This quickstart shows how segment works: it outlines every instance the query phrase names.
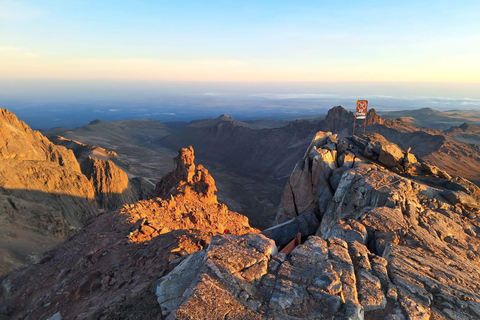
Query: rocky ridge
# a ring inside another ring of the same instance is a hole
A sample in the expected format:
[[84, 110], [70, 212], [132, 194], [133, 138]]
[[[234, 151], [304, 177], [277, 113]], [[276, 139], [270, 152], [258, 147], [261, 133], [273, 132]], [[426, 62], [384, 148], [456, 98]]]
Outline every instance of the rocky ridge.
[[61, 136], [51, 136], [50, 140], [73, 151], [77, 160], [80, 164], [81, 171], [87, 177], [94, 187], [96, 204], [101, 208], [107, 210], [114, 210], [119, 208], [122, 204], [135, 202], [142, 199], [149, 199], [153, 197], [154, 186], [145, 178], [130, 175], [120, 167], [129, 167], [120, 160], [118, 154], [114, 151], [108, 150], [101, 147], [89, 145], [70, 139], [65, 138]]
[[60, 136], [53, 135], [48, 137], [51, 142], [57, 145], [61, 145], [65, 147], [70, 150], [72, 150], [78, 162], [80, 162], [86, 157], [90, 156], [104, 160], [112, 160], [118, 158], [118, 155], [115, 151], [111, 151], [101, 147], [86, 144], [72, 139], [68, 139], [64, 137]]
[[87, 216], [96, 211], [94, 200], [94, 189], [86, 177], [82, 174], [73, 152], [63, 147], [55, 145], [37, 131], [32, 130], [23, 122], [18, 120], [15, 115], [7, 110], [0, 109], [0, 231], [0, 274], [19, 266], [27, 262], [35, 261], [42, 251], [51, 246], [59, 239], [64, 239], [72, 234], [71, 227], [80, 227]]
[[[101, 209], [113, 210], [125, 203], [132, 203], [152, 194], [148, 186], [141, 178], [129, 181], [125, 173], [108, 160], [95, 159], [90, 157], [85, 158], [80, 166], [73, 152], [63, 146], [55, 145], [39, 132], [32, 129], [8, 110], [0, 109], [0, 267], [0, 275], [26, 263], [36, 262], [44, 251], [75, 233], [83, 224], [87, 217]], [[83, 149], [94, 150], [91, 155], [100, 155], [97, 149], [83, 145]], [[106, 156], [116, 156], [112, 153], [104, 150]]]
[[[289, 254], [275, 254], [272, 243], [260, 235], [215, 237], [207, 249], [190, 256], [168, 275], [160, 279], [157, 288], [157, 296], [166, 319], [449, 319], [471, 319], [480, 317], [480, 272], [480, 245], [479, 188], [467, 180], [449, 175], [434, 165], [418, 160], [409, 150], [405, 151], [378, 134], [371, 134], [361, 137], [354, 136], [341, 140], [331, 133], [319, 132], [314, 138], [303, 159], [298, 163], [287, 184], [277, 219], [282, 224], [275, 226], [280, 232], [293, 234], [303, 230], [305, 242], [297, 247]], [[311, 225], [292, 222], [313, 214], [319, 224], [312, 235]], [[228, 261], [215, 252], [223, 250], [230, 252]], [[267, 234], [276, 237], [280, 234], [270, 230]], [[167, 287], [174, 292], [169, 295]]]
[[114, 210], [123, 204], [128, 203], [133, 203], [141, 199], [147, 199], [152, 197], [151, 187], [146, 179], [138, 178], [135, 179], [136, 183], [129, 180], [127, 174], [113, 163], [111, 160], [103, 160], [89, 156], [81, 162], [81, 169], [83, 174], [87, 177], [94, 187], [95, 193], [95, 198], [97, 205], [101, 208], [108, 210]]
[[[197, 192], [186, 187], [160, 198], [140, 201], [113, 212], [99, 213], [89, 218], [80, 232], [44, 256], [40, 263], [22, 268], [0, 278], [0, 319], [71, 319], [119, 319], [130, 316], [134, 311], [137, 317], [148, 319], [161, 319], [160, 309], [150, 288], [153, 280], [167, 273], [189, 255], [206, 247], [213, 235], [222, 234], [227, 229], [231, 236], [256, 233], [260, 231], [250, 227], [247, 218], [229, 210], [226, 206], [217, 202], [210, 192]], [[203, 178], [199, 180], [205, 189], [211, 191], [216, 189], [213, 178], [199, 165], [195, 167], [192, 148], [181, 149], [175, 161], [175, 170], [169, 177], [176, 177], [180, 180], [168, 179], [169, 183], [180, 186], [190, 186], [190, 169], [193, 165]]]
[[444, 130], [444, 133], [453, 139], [457, 141], [465, 143], [472, 144], [480, 145], [480, 126], [470, 124], [465, 122], [458, 126], [453, 126], [446, 130]]
[[[108, 158], [131, 176], [143, 176], [153, 183], [158, 177], [171, 171], [170, 159], [180, 147], [191, 145], [195, 148], [197, 157], [214, 174], [219, 187], [218, 198], [232, 209], [248, 216], [253, 225], [263, 229], [275, 218], [276, 209], [285, 183], [297, 161], [302, 157], [316, 131], [335, 132], [341, 138], [352, 135], [353, 113], [340, 106], [331, 109], [323, 120], [317, 122], [311, 121], [293, 121], [283, 127], [259, 129], [225, 115], [214, 119], [198, 120], [181, 126], [169, 125], [172, 130], [157, 121], [151, 120], [94, 121], [87, 126], [70, 130], [49, 130], [50, 135], [60, 135], [85, 143], [103, 147], [118, 153], [118, 158], [112, 157]], [[434, 163], [451, 174], [463, 176], [479, 184], [480, 179], [480, 166], [475, 166], [480, 156], [480, 149], [457, 141], [441, 131], [415, 127], [400, 119], [383, 119], [371, 108], [367, 118], [367, 132], [377, 132], [404, 149], [412, 146], [412, 152], [418, 157]], [[105, 153], [100, 150], [95, 150], [97, 159]], [[363, 132], [360, 121], [356, 133]]]

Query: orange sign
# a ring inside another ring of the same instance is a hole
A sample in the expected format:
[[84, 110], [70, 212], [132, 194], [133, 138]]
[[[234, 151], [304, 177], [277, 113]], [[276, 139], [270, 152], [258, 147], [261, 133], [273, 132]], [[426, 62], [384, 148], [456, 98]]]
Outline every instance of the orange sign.
[[358, 100], [357, 102], [355, 114], [356, 119], [365, 119], [367, 115], [368, 103], [368, 101], [366, 100]]

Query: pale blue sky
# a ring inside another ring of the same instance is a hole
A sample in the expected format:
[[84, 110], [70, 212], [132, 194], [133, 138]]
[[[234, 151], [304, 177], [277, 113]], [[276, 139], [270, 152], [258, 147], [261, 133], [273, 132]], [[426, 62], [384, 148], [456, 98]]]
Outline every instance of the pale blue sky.
[[0, 1], [0, 79], [104, 79], [202, 81], [400, 81], [480, 83], [480, 1], [239, 1]]

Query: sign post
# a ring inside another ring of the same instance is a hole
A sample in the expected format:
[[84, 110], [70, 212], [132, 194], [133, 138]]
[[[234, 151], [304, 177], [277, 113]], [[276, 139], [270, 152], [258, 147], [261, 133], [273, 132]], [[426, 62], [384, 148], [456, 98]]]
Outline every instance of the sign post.
[[366, 100], [357, 100], [355, 115], [354, 121], [353, 134], [354, 136], [355, 132], [356, 120], [359, 119], [359, 120], [363, 119], [364, 121], [364, 128], [363, 133], [365, 134], [366, 121], [368, 105], [368, 101]]

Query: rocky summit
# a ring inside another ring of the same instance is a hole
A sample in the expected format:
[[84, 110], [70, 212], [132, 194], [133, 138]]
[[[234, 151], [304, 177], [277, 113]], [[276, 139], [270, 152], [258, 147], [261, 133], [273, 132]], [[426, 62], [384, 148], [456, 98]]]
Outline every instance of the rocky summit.
[[[480, 285], [480, 274], [478, 270], [480, 253], [479, 228], [479, 207], [480, 189], [465, 179], [451, 176], [431, 163], [420, 161], [412, 154], [387, 141], [379, 134], [369, 134], [363, 137], [349, 137], [335, 144], [336, 136], [330, 133], [318, 132], [303, 160], [298, 163], [285, 189], [276, 220], [283, 221], [314, 212], [320, 222], [316, 234], [309, 241], [324, 239], [327, 244], [338, 243], [344, 252], [344, 262], [350, 266], [349, 282], [353, 289], [350, 296], [354, 304], [359, 308], [356, 312], [366, 319], [470, 319], [480, 317], [478, 289]], [[344, 310], [349, 317], [354, 317]]]
[[276, 225], [262, 233], [274, 239], [277, 244], [285, 243], [284, 238], [293, 238], [297, 232], [302, 232], [304, 242], [288, 254], [278, 253], [270, 239], [260, 235], [237, 236], [225, 235], [215, 237], [207, 249], [191, 255], [168, 275], [159, 279], [156, 291], [165, 319], [474, 319], [480, 317], [480, 276], [479, 203], [480, 191], [478, 187], [464, 179], [451, 176], [434, 165], [418, 159], [408, 150], [403, 150], [380, 135], [351, 136], [339, 141], [336, 135], [326, 132], [317, 132], [303, 159], [299, 161], [286, 186], [278, 213]]
[[[44, 255], [37, 264], [24, 267], [0, 277], [0, 319], [317, 319], [384, 320], [423, 319], [480, 319], [480, 188], [470, 181], [454, 174], [455, 170], [446, 171], [437, 158], [413, 152], [419, 148], [417, 136], [452, 142], [405, 126], [402, 136], [396, 128], [402, 125], [400, 120], [382, 120], [372, 111], [368, 119], [370, 126], [368, 134], [355, 136], [344, 130], [337, 134], [323, 130], [316, 133], [310, 143], [302, 144], [297, 163], [284, 188], [275, 219], [268, 221], [271, 227], [261, 231], [250, 227], [247, 218], [230, 210], [217, 201], [215, 181], [206, 168], [196, 164], [193, 147], [181, 148], [174, 160], [174, 170], [156, 182], [155, 198], [125, 205], [121, 209], [90, 216], [77, 234]], [[352, 115], [339, 106], [329, 111], [331, 130], [340, 130]], [[82, 171], [85, 178], [91, 179], [105, 170], [96, 168], [95, 161], [85, 156]], [[113, 183], [107, 179], [94, 178], [98, 183], [95, 190]], [[389, 137], [408, 137], [395, 144]], [[371, 131], [386, 124], [391, 126], [375, 132]], [[223, 116], [217, 122], [234, 121]], [[243, 126], [242, 133], [250, 129]]]

